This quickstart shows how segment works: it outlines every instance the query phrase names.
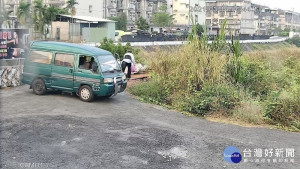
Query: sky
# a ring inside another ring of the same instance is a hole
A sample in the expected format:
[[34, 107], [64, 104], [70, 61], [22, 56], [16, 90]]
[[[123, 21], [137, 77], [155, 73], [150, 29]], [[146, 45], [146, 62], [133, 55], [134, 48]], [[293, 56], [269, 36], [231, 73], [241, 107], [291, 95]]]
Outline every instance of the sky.
[[256, 4], [264, 5], [268, 6], [272, 8], [278, 8], [286, 10], [293, 10], [293, 7], [295, 12], [300, 12], [300, 0], [252, 0], [253, 3], [258, 3]]

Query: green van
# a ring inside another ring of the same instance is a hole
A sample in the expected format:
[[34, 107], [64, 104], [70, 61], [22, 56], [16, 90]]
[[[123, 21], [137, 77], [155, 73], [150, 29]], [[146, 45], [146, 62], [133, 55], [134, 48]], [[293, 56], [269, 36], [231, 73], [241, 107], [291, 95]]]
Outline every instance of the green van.
[[30, 52], [25, 61], [23, 76], [22, 82], [30, 85], [36, 95], [40, 95], [45, 94], [48, 89], [60, 90], [75, 93], [79, 96], [82, 101], [91, 102], [95, 96], [101, 96], [108, 97], [124, 91], [127, 85], [126, 77], [122, 71], [120, 66], [114, 56], [110, 52], [94, 47], [83, 45], [59, 42], [41, 41], [34, 41], [30, 47]]

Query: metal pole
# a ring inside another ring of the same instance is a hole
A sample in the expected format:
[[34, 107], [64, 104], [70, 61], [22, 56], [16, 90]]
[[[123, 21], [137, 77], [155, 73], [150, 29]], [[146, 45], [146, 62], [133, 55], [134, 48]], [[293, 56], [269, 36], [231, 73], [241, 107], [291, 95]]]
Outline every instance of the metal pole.
[[105, 16], [104, 18], [106, 19], [107, 17], [107, 0], [104, 0], [105, 6], [104, 5], [105, 14], [104, 12]]

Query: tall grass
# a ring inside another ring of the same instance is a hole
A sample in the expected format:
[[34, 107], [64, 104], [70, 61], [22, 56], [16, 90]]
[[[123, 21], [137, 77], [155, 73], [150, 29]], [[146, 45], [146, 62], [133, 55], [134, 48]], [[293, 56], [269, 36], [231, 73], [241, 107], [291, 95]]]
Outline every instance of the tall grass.
[[232, 40], [231, 44], [226, 44], [225, 37], [225, 23], [219, 37], [218, 35], [210, 46], [207, 42], [207, 35], [200, 38], [197, 36], [192, 36], [189, 43], [179, 48], [171, 48], [167, 50], [157, 49], [150, 52], [142, 52], [152, 74], [151, 81], [135, 86], [129, 90], [134, 94], [140, 96], [143, 100], [158, 104], [166, 104], [182, 111], [186, 111], [204, 116], [212, 113], [221, 112], [227, 116], [242, 121], [257, 124], [269, 122], [298, 129], [300, 129], [300, 56], [300, 49], [295, 47], [285, 48], [280, 48], [275, 50], [265, 51], [243, 52], [240, 44], [238, 40]]

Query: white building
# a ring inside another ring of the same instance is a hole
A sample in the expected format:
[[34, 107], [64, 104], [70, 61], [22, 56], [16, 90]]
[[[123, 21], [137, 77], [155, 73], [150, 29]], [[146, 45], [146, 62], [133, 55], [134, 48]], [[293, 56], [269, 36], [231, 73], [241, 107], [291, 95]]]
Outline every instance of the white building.
[[[174, 21], [174, 25], [177, 26], [186, 26], [190, 25], [191, 26], [194, 22], [195, 24], [200, 23], [198, 24], [204, 25], [205, 23], [205, 5], [206, 5], [204, 0], [167, 0], [168, 10], [169, 13], [173, 15]], [[191, 19], [193, 19], [193, 23], [192, 20]]]

